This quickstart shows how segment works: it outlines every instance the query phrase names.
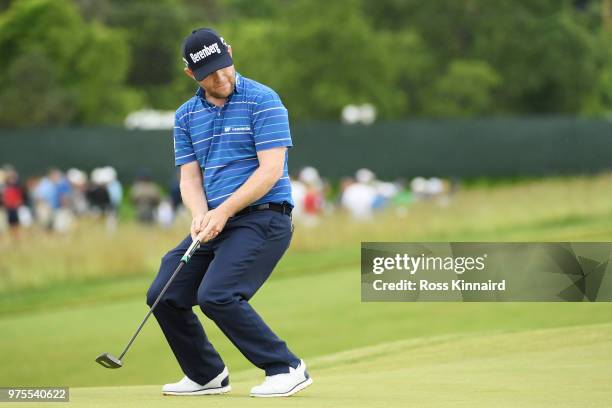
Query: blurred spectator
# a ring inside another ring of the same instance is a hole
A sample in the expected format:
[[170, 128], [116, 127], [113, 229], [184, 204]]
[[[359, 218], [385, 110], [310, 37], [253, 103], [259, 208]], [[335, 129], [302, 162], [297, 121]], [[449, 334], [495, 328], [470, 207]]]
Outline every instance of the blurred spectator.
[[87, 182], [87, 174], [79, 169], [72, 168], [67, 171], [66, 176], [72, 187], [71, 206], [76, 216], [84, 215], [88, 211], [87, 190], [88, 187]]
[[72, 192], [72, 185], [59, 169], [50, 169], [47, 175], [39, 180], [33, 188], [32, 193], [36, 217], [39, 223], [47, 229], [65, 232], [70, 228], [72, 221], [71, 202]]
[[426, 187], [427, 196], [434, 197], [443, 193], [444, 193], [445, 189], [443, 181], [439, 178], [435, 177], [431, 177], [427, 182]]
[[435, 177], [427, 179], [423, 177], [416, 177], [410, 182], [411, 189], [416, 199], [420, 199], [435, 200], [435, 202], [443, 206], [449, 205], [450, 197], [456, 190], [454, 183], [452, 184], [447, 180]]
[[52, 169], [49, 173], [49, 178], [54, 185], [53, 200], [52, 204], [54, 209], [69, 208], [70, 206], [70, 197], [72, 190], [70, 183], [61, 171], [57, 169]]
[[373, 210], [380, 210], [386, 208], [392, 200], [400, 191], [400, 187], [394, 183], [388, 182], [379, 181], [374, 184], [377, 194], [375, 199], [373, 203]]
[[316, 225], [324, 206], [324, 184], [317, 169], [313, 167], [305, 167], [300, 171], [298, 188], [302, 190], [297, 192], [301, 199], [299, 212], [302, 220], [305, 225]]
[[292, 211], [292, 215], [294, 219], [299, 219], [302, 217], [304, 206], [304, 201], [306, 194], [306, 186], [299, 180], [291, 178], [292, 197], [294, 202], [294, 207]]
[[306, 194], [304, 198], [304, 213], [310, 216], [316, 216], [322, 211], [323, 207], [324, 198], [323, 197], [323, 192], [317, 188], [308, 184]]
[[378, 195], [376, 189], [370, 184], [375, 180], [374, 173], [367, 169], [359, 169], [356, 174], [356, 181], [345, 180], [342, 193], [341, 202], [342, 206], [347, 209], [354, 218], [358, 220], [368, 220], [372, 217], [375, 201]]
[[4, 185], [2, 189], [2, 202], [6, 212], [8, 226], [10, 231], [14, 238], [18, 237], [20, 224], [19, 213], [20, 209], [25, 205], [25, 190], [19, 181], [18, 175], [14, 168], [8, 166], [4, 168], [5, 176]]
[[107, 179], [107, 175], [105, 175], [101, 168], [95, 168], [91, 174], [91, 181], [87, 190], [86, 196], [92, 213], [96, 216], [104, 215], [112, 210], [112, 204], [110, 195], [106, 185]]
[[108, 190], [111, 204], [114, 213], [118, 213], [123, 197], [123, 188], [117, 177], [117, 172], [112, 166], [108, 166], [103, 168], [104, 174], [104, 181], [106, 181], [106, 185]]
[[316, 188], [321, 189], [323, 188], [323, 182], [321, 178], [317, 169], [311, 166], [307, 166], [302, 169], [299, 174], [299, 180], [306, 185], [310, 185]]
[[33, 184], [32, 194], [34, 202], [34, 209], [36, 218], [39, 224], [45, 228], [51, 230], [53, 226], [53, 207], [55, 192], [55, 187], [48, 175], [41, 178], [37, 181], [33, 180]]
[[415, 198], [418, 199], [426, 198], [427, 194], [427, 182], [425, 178], [423, 177], [416, 177], [411, 181], [410, 186], [411, 190]]
[[162, 200], [157, 209], [156, 214], [156, 218], [160, 226], [165, 229], [169, 228], [172, 226], [174, 219], [174, 212], [171, 201], [168, 199]]
[[52, 230], [63, 233], [68, 232], [72, 225], [73, 219], [73, 214], [71, 210], [71, 198], [72, 188], [70, 183], [63, 173], [57, 169], [52, 169], [49, 173], [49, 178], [53, 184], [52, 202], [51, 203], [53, 212], [52, 219]]
[[412, 203], [414, 199], [412, 192], [408, 189], [405, 189], [404, 186], [405, 180], [399, 180], [396, 184], [397, 190], [397, 194], [394, 195], [392, 199], [392, 203], [395, 209], [395, 215], [400, 218], [404, 218], [408, 212], [408, 208]]
[[138, 221], [145, 223], [153, 223], [155, 220], [155, 211], [161, 200], [161, 193], [159, 188], [151, 179], [147, 172], [142, 172], [133, 185], [131, 191], [131, 201], [135, 204]]
[[[34, 208], [37, 221], [47, 229], [62, 232], [69, 232], [75, 218], [89, 214], [105, 218], [108, 231], [116, 231], [119, 210], [123, 199], [123, 188], [118, 179], [116, 170], [109, 166], [94, 169], [89, 179], [86, 173], [76, 168], [69, 169], [65, 175], [58, 169], [52, 169], [42, 178], [31, 178], [27, 180], [27, 189], [22, 186], [15, 170], [8, 166], [0, 169], [0, 232], [9, 229], [16, 232], [19, 226], [28, 226], [33, 220], [30, 208]], [[446, 204], [459, 182], [452, 183], [443, 179], [417, 177], [410, 182], [410, 189], [405, 190], [401, 182], [392, 183], [378, 180], [370, 169], [359, 169], [353, 178], [343, 178], [340, 183], [340, 193], [335, 204], [344, 208], [357, 220], [367, 220], [372, 218], [377, 210], [392, 206], [397, 217], [406, 216], [408, 207], [414, 199], [433, 200], [441, 205]], [[130, 191], [130, 201], [135, 205], [137, 221], [148, 223], [157, 222], [163, 229], [174, 225], [179, 209], [183, 208], [180, 192], [180, 181], [177, 176], [169, 187], [170, 196], [162, 200], [162, 190], [152, 181], [148, 172], [141, 172]], [[314, 167], [305, 167], [299, 173], [297, 179], [291, 178], [293, 199], [295, 203], [294, 218], [305, 225], [317, 225], [323, 212], [335, 208], [324, 200], [328, 187]]]
[[393, 191], [389, 192], [389, 187], [384, 183], [377, 180], [375, 174], [370, 170], [366, 168], [358, 169], [355, 175], [356, 182], [362, 186], [368, 186], [374, 189], [375, 194], [370, 204], [372, 210], [378, 210], [384, 208], [387, 202], [389, 193], [392, 196], [395, 192]]
[[7, 216], [5, 211], [2, 199], [2, 195], [5, 184], [6, 174], [3, 168], [0, 168], [0, 233], [5, 231], [8, 227], [8, 225], [6, 221]]
[[114, 168], [107, 166], [108, 167], [97, 168], [92, 171], [91, 182], [88, 197], [89, 202], [93, 213], [104, 217], [106, 223], [107, 231], [112, 233], [117, 229], [118, 212], [123, 196], [123, 192], [121, 184], [117, 179], [117, 175]]

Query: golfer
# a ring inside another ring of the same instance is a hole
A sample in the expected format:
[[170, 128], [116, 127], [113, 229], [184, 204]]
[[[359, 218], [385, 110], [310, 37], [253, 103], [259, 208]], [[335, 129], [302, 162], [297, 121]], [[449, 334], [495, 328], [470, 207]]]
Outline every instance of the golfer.
[[151, 306], [194, 238], [199, 238], [203, 243], [169, 287], [154, 314], [185, 376], [180, 382], [163, 385], [163, 394], [180, 395], [219, 394], [230, 391], [228, 370], [221, 357], [210, 342], [192, 308], [196, 303], [251, 363], [265, 371], [265, 382], [251, 389], [251, 397], [289, 396], [312, 384], [303, 360], [297, 357], [261, 318], [248, 302], [266, 280], [288, 247], [292, 236], [291, 212], [293, 207], [287, 163], [288, 149], [292, 145], [287, 112], [278, 95], [271, 89], [236, 72], [233, 64], [231, 47], [213, 29], [195, 29], [183, 42], [184, 72], [199, 84], [196, 94], [176, 110], [174, 133], [175, 164], [180, 167], [180, 187], [182, 198], [192, 215], [191, 234], [163, 257], [159, 272], [147, 294], [147, 303]]

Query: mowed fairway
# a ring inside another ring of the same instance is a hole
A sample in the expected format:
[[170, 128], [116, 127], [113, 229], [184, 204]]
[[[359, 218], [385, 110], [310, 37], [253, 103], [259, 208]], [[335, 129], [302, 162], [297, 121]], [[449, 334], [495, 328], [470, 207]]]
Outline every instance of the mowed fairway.
[[[92, 242], [73, 237], [34, 241], [37, 250], [30, 256], [31, 246], [13, 247], [0, 262], [4, 291], [0, 299], [1, 355], [0, 386], [70, 386], [71, 406], [130, 406], [137, 407], [200, 406], [404, 407], [609, 407], [612, 400], [612, 303], [361, 303], [360, 298], [359, 240], [612, 240], [612, 189], [605, 189], [612, 181], [609, 175], [590, 180], [554, 181], [466, 191], [449, 207], [414, 206], [406, 219], [397, 219], [391, 211], [371, 224], [356, 225], [332, 218], [313, 229], [298, 228], [291, 250], [252, 303], [297, 355], [304, 358], [316, 383], [292, 399], [259, 400], [247, 397], [250, 387], [263, 381], [263, 373], [255, 369], [196, 308], [207, 332], [229, 367], [233, 391], [226, 396], [164, 397], [159, 394], [162, 383], [176, 381], [183, 376], [154, 318], [149, 321], [118, 370], [106, 370], [93, 361], [103, 351], [118, 355], [146, 312], [145, 294], [163, 250], [183, 234], [182, 230], [152, 233], [147, 241], [136, 239], [147, 231], [132, 226], [108, 239], [96, 229], [97, 252]], [[567, 189], [584, 198], [590, 192], [603, 192], [587, 206]], [[78, 279], [80, 261], [87, 269], [87, 279]]]

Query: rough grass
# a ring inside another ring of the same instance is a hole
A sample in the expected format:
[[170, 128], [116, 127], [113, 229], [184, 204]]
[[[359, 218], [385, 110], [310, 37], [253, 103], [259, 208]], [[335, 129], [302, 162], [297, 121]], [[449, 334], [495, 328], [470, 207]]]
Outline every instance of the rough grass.
[[[359, 241], [521, 241], [612, 240], [612, 175], [601, 175], [596, 177], [555, 178], [494, 187], [486, 186], [475, 186], [459, 192], [447, 206], [431, 202], [418, 202], [403, 211], [393, 207], [381, 213], [369, 223], [354, 223], [343, 213], [323, 217], [316, 227], [297, 226], [290, 250], [283, 262], [289, 273], [307, 273], [324, 265], [337, 267], [357, 264]], [[122, 277], [142, 276], [157, 270], [161, 255], [186, 235], [188, 223], [184, 220], [170, 230], [143, 227], [130, 222], [122, 224], [114, 235], [107, 234], [103, 225], [92, 222], [82, 222], [75, 232], [66, 236], [51, 235], [37, 231], [29, 231], [17, 242], [0, 239], [0, 295], [36, 288], [45, 288], [59, 283], [85, 281]]]

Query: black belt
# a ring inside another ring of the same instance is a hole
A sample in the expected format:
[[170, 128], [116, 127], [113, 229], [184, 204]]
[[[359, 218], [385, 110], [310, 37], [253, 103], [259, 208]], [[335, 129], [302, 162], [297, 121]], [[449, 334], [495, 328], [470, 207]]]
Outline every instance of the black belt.
[[293, 207], [287, 203], [283, 202], [282, 204], [274, 203], [265, 203], [257, 205], [247, 207], [240, 211], [233, 216], [239, 216], [243, 215], [257, 211], [267, 210], [271, 210], [279, 212], [286, 215], [291, 215]]

